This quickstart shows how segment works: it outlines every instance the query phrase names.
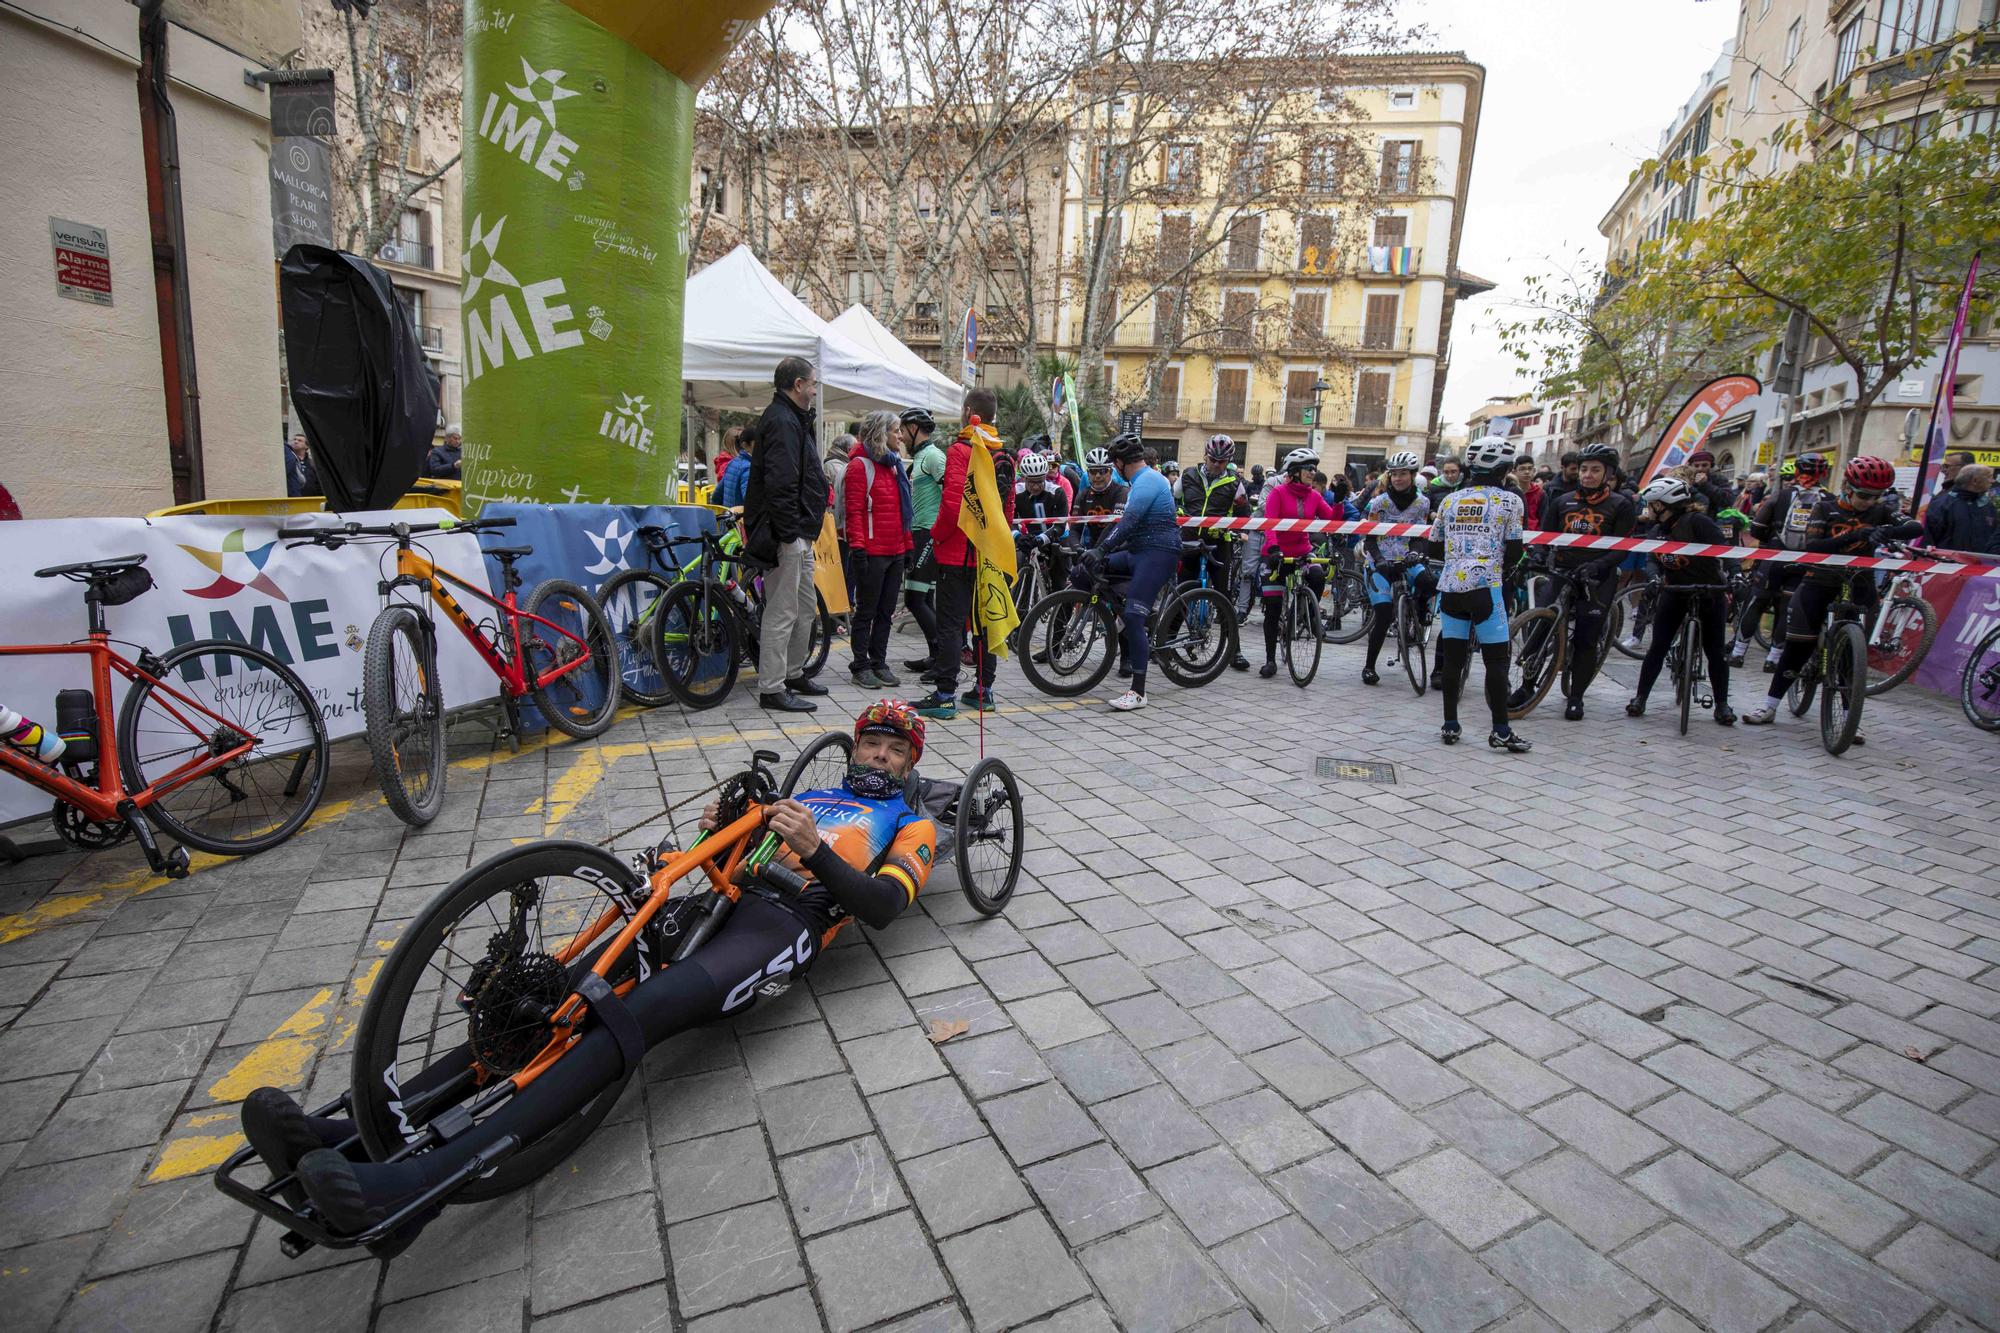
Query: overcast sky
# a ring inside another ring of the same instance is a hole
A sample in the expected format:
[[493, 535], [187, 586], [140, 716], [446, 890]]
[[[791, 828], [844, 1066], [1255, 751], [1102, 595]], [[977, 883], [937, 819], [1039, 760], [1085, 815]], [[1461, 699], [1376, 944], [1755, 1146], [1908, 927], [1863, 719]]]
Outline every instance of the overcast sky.
[[1634, 166], [1656, 153], [1658, 136], [1733, 34], [1737, 6], [1731, 0], [1408, 0], [1410, 19], [1429, 26], [1434, 49], [1460, 49], [1486, 69], [1485, 91], [1460, 250], [1460, 267], [1500, 284], [1493, 293], [1457, 306], [1442, 414], [1444, 424], [1461, 423], [1487, 396], [1533, 388], [1533, 381], [1501, 347], [1495, 325], [1520, 294], [1521, 278], [1584, 252], [1600, 263], [1605, 249], [1596, 224], [1617, 198]]

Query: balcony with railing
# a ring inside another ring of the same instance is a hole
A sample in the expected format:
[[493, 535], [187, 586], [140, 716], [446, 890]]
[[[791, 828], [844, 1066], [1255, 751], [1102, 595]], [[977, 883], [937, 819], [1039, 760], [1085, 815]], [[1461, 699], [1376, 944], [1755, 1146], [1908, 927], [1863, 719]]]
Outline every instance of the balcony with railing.
[[1323, 338], [1342, 347], [1372, 352], [1408, 352], [1411, 348], [1414, 330], [1387, 324], [1367, 324], [1359, 326], [1338, 326], [1327, 329]]
[[414, 240], [394, 239], [383, 244], [376, 255], [379, 260], [432, 271], [436, 269], [437, 250], [434, 246]]
[[1334, 419], [1325, 422], [1327, 426], [1348, 426], [1359, 429], [1401, 429], [1404, 411], [1403, 406], [1381, 402], [1363, 401], [1336, 409], [1328, 414]]
[[443, 330], [441, 326], [419, 325], [418, 329], [421, 345], [424, 350], [436, 352], [443, 350]]
[[1404, 245], [1371, 245], [1365, 247], [1359, 257], [1359, 271], [1367, 275], [1409, 277], [1419, 276], [1423, 254], [1422, 248]]

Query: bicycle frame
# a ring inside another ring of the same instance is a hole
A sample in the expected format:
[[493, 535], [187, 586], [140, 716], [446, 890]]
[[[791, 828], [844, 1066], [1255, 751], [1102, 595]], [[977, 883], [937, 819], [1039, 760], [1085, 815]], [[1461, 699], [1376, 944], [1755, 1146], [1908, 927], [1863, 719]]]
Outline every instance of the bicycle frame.
[[228, 750], [189, 760], [135, 793], [125, 790], [118, 759], [110, 677], [114, 671], [132, 683], [149, 682], [170, 713], [194, 737], [206, 740], [212, 728], [189, 716], [190, 712], [212, 724], [236, 731], [237, 727], [113, 650], [107, 633], [94, 632], [85, 640], [69, 644], [0, 646], [0, 657], [86, 655], [90, 658], [92, 690], [99, 722], [96, 788], [76, 781], [54, 767], [6, 746], [0, 746], [0, 767], [83, 811], [93, 822], [123, 821], [126, 808], [144, 809], [166, 795], [248, 754], [257, 744], [254, 736]]
[[[387, 598], [399, 585], [422, 589], [445, 613], [504, 686], [508, 696], [518, 698], [589, 663], [591, 655], [587, 641], [543, 617], [521, 610], [511, 583], [499, 599], [439, 566], [406, 542], [398, 545], [397, 576], [381, 585], [382, 594]], [[582, 654], [529, 680], [521, 645], [521, 623], [525, 620], [547, 627], [577, 646]], [[446, 586], [456, 587], [504, 615], [504, 642], [513, 648], [511, 655], [490, 640]]]

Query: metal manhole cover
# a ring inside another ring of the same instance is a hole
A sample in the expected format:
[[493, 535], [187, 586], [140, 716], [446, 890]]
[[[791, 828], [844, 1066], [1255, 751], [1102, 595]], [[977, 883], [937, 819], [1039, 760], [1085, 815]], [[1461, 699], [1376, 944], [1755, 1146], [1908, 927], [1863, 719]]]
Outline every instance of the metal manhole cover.
[[1316, 777], [1337, 780], [1349, 780], [1394, 785], [1397, 781], [1394, 765], [1386, 762], [1343, 759], [1321, 756], [1314, 761]]

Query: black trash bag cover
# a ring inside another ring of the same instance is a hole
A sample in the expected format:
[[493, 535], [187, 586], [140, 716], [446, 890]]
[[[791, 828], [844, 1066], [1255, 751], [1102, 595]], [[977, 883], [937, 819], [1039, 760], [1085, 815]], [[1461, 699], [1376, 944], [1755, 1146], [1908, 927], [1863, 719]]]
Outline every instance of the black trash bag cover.
[[352, 254], [301, 243], [289, 249], [281, 265], [281, 305], [291, 399], [325, 492], [327, 509], [337, 511], [392, 508], [420, 475], [438, 419], [438, 389], [410, 316], [397, 299], [390, 278], [376, 266]]

